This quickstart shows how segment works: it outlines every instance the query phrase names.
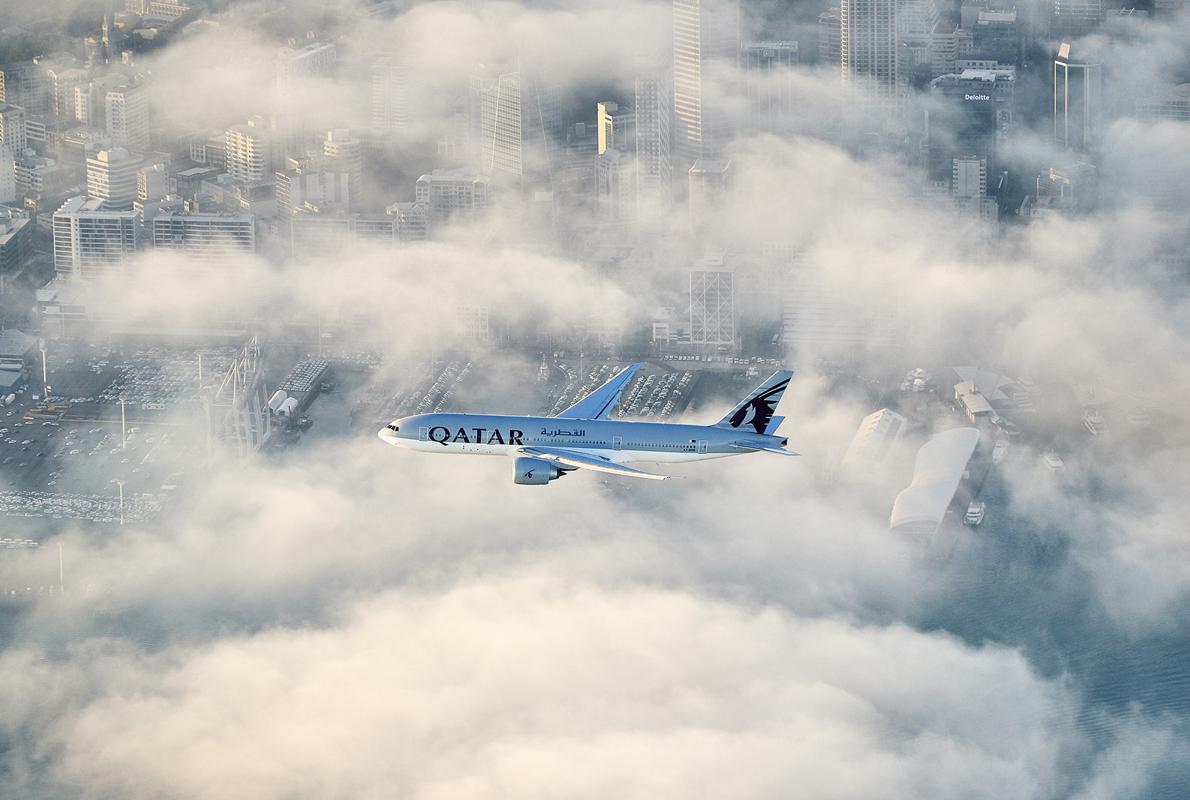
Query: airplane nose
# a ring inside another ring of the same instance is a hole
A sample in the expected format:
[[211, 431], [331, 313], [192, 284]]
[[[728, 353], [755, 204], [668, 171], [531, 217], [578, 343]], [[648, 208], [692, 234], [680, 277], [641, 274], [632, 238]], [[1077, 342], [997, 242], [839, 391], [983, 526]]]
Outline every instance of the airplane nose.
[[388, 444], [397, 444], [399, 437], [395, 432], [388, 428], [383, 428], [378, 431], [377, 435], [380, 439]]

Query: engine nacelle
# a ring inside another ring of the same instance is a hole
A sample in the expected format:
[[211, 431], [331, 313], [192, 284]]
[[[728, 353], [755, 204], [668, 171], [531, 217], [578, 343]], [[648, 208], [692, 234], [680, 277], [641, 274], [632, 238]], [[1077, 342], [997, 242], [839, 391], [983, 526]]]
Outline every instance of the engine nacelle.
[[564, 475], [564, 471], [548, 460], [530, 457], [518, 457], [515, 462], [514, 483], [525, 485], [543, 485]]

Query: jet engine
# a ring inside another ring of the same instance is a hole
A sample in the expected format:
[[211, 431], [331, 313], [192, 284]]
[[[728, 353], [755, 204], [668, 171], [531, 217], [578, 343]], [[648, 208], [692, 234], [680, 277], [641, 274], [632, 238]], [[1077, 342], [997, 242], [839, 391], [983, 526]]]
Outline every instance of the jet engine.
[[518, 457], [515, 462], [514, 483], [525, 485], [543, 485], [564, 475], [564, 471], [548, 460], [530, 457]]

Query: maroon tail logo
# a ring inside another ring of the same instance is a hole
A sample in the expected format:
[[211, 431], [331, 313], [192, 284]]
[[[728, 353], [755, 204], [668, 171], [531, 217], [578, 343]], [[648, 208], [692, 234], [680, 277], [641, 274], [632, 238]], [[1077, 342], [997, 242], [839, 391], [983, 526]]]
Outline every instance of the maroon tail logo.
[[767, 390], [758, 394], [738, 409], [732, 416], [730, 420], [731, 427], [738, 428], [746, 422], [751, 425], [757, 434], [763, 434], [774, 414], [780, 395], [789, 382], [789, 378], [779, 382]]

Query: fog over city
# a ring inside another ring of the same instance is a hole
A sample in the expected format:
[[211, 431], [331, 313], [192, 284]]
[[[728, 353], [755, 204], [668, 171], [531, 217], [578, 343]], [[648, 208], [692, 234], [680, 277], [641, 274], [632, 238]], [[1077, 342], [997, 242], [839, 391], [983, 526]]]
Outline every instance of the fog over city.
[[[0, 761], [2, 798], [754, 797], [781, 798], [1178, 798], [1190, 795], [1190, 432], [1181, 401], [1190, 384], [1190, 11], [1177, 0], [1137, 4], [986, 0], [594, 0], [585, 3], [381, 0], [5, 0], [0, 6]], [[375, 434], [393, 419], [435, 411], [551, 415], [633, 363], [645, 363], [611, 417], [710, 425], [777, 369], [795, 371], [778, 412], [794, 459], [766, 454], [655, 466], [664, 483], [576, 470], [544, 486], [514, 485], [510, 458], [442, 458], [385, 446]], [[978, 432], [975, 449], [935, 456], [956, 429]]]

